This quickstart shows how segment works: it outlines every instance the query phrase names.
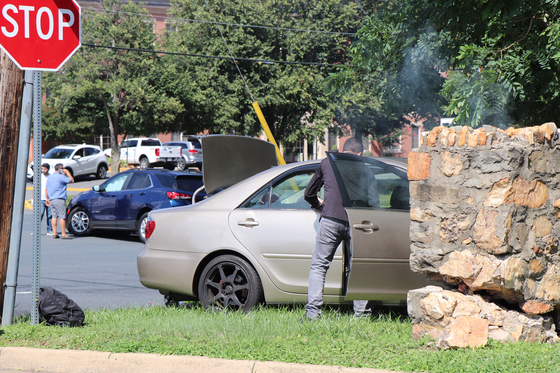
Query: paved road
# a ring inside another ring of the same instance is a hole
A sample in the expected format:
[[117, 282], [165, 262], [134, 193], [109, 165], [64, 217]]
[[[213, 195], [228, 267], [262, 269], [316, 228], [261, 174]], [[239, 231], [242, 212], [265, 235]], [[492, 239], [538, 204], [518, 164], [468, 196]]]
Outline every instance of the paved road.
[[[115, 308], [126, 306], [144, 306], [150, 304], [163, 304], [163, 297], [158, 291], [145, 288], [139, 283], [136, 265], [136, 257], [143, 247], [137, 236], [121, 233], [102, 232], [86, 237], [77, 237], [72, 240], [55, 240], [50, 236], [46, 236], [46, 225], [43, 219], [41, 230], [40, 285], [50, 286], [66, 294], [84, 309]], [[22, 240], [14, 316], [30, 313], [33, 269], [33, 238], [30, 234], [33, 230], [33, 210], [25, 209], [24, 216]], [[84, 179], [70, 185], [69, 195], [77, 194], [82, 189], [89, 189], [94, 185], [99, 185], [101, 181], [93, 179]], [[26, 200], [32, 199], [32, 190], [26, 190]], [[29, 182], [28, 189], [33, 186]]]

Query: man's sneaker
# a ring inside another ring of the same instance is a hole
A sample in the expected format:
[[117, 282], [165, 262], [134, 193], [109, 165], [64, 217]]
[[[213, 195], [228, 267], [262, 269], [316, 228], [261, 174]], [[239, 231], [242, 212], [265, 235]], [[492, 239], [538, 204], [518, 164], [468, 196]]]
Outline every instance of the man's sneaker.
[[48, 232], [47, 231], [47, 236], [54, 236], [54, 232], [52, 231]]

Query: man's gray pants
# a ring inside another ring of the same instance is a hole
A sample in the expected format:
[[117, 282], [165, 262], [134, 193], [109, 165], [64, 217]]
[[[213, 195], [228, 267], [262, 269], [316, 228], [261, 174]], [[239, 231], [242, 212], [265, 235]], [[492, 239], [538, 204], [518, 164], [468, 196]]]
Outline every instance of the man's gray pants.
[[[348, 222], [344, 222], [327, 218], [321, 218], [319, 225], [316, 241], [312, 256], [312, 260], [309, 277], [308, 296], [308, 302], [305, 307], [306, 311], [306, 316], [310, 319], [314, 320], [320, 317], [323, 300], [323, 294], [326, 275], [338, 246], [344, 241], [345, 254], [347, 258], [347, 262], [350, 270], [352, 261], [350, 228]], [[360, 300], [353, 302], [355, 316], [360, 317], [364, 314], [367, 303], [367, 301]]]

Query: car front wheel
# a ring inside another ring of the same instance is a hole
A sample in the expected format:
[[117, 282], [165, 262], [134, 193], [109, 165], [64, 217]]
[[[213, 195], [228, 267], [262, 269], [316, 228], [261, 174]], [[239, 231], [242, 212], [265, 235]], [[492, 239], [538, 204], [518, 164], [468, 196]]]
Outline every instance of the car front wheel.
[[148, 211], [141, 216], [141, 217], [138, 222], [137, 227], [138, 225], [137, 232], [139, 237], [142, 243], [146, 243], [146, 236], [145, 232], [146, 226], [148, 219]]
[[85, 236], [91, 232], [91, 222], [90, 217], [87, 211], [80, 207], [79, 207], [72, 210], [69, 215], [68, 220], [68, 230], [73, 234], [77, 236]]
[[228, 308], [247, 312], [263, 301], [264, 295], [261, 281], [256, 271], [248, 262], [241, 258], [233, 255], [222, 255], [211, 260], [203, 271], [201, 275], [198, 287], [198, 292], [199, 300], [205, 309], [222, 310]]

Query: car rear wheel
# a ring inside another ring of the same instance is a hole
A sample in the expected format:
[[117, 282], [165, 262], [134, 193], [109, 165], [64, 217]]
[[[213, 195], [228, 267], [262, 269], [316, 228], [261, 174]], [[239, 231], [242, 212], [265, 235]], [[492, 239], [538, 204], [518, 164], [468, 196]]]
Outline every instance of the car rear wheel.
[[96, 175], [97, 179], [105, 179], [107, 175], [107, 166], [105, 165], [99, 165], [97, 171]]
[[187, 165], [185, 159], [181, 157], [177, 162], [177, 169], [180, 171], [182, 171], [186, 169]]
[[91, 222], [90, 217], [88, 213], [84, 208], [79, 207], [72, 210], [69, 215], [68, 220], [68, 230], [73, 234], [77, 236], [83, 236], [88, 235], [91, 231]]
[[256, 271], [248, 262], [241, 258], [233, 255], [224, 255], [215, 258], [206, 266], [201, 275], [198, 287], [198, 292], [199, 300], [205, 309], [222, 310], [228, 308], [236, 310], [248, 311], [263, 301], [264, 295], [261, 281]]
[[140, 168], [142, 169], [146, 169], [150, 167], [148, 158], [144, 157], [142, 157], [139, 162], [140, 164]]
[[146, 238], [145, 231], [148, 218], [148, 212], [147, 212], [142, 215], [137, 224], [137, 232], [140, 239], [142, 243], [146, 243]]

